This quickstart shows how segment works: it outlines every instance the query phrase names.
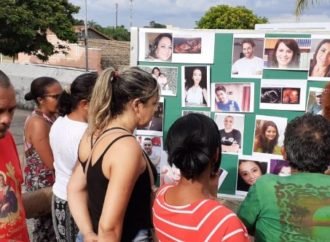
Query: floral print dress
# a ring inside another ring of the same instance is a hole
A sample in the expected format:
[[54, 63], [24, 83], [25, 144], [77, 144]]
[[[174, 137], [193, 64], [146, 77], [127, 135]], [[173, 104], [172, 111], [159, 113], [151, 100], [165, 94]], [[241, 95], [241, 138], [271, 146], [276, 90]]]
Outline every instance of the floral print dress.
[[[27, 192], [31, 192], [43, 188], [47, 187], [51, 187], [54, 183], [55, 179], [55, 174], [53, 169], [49, 169], [42, 161], [32, 144], [28, 143], [24, 137], [25, 162], [26, 162], [24, 170], [25, 178], [25, 188]], [[49, 214], [45, 215], [39, 217], [34, 219], [33, 238], [31, 241], [56, 241], [52, 221], [52, 217], [50, 212]], [[51, 126], [53, 122], [51, 119], [39, 111], [35, 110], [25, 121], [25, 126], [30, 118], [33, 116], [38, 116], [44, 118], [47, 123]]]

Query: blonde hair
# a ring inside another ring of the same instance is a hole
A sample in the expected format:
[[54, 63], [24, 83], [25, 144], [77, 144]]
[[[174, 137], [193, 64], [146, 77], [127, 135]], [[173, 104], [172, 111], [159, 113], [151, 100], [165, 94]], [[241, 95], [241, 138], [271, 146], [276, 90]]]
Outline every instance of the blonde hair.
[[143, 103], [145, 103], [152, 97], [159, 95], [159, 86], [156, 80], [152, 76], [151, 74], [137, 67], [131, 67], [120, 73], [112, 68], [108, 68], [103, 71], [98, 78], [94, 87], [91, 100], [89, 106], [89, 117], [88, 124], [89, 122], [88, 130], [91, 135], [97, 131], [102, 131], [108, 124], [111, 119], [123, 113], [126, 104], [130, 101], [137, 98]]

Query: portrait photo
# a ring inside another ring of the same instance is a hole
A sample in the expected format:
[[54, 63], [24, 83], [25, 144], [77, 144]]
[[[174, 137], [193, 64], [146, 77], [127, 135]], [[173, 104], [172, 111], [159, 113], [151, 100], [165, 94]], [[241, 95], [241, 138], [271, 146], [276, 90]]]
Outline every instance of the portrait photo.
[[140, 68], [152, 74], [152, 76], [156, 79], [159, 84], [161, 88], [161, 95], [164, 96], [176, 96], [177, 92], [178, 69], [177, 67], [161, 66], [153, 66], [141, 65]]
[[310, 51], [311, 43], [311, 38], [298, 38], [294, 39], [286, 38], [266, 38], [264, 45], [264, 68], [270, 69], [293, 70], [308, 70], [309, 62], [308, 64], [308, 59]]
[[270, 160], [259, 157], [247, 156], [243, 156], [243, 155], [238, 157], [237, 170], [236, 191], [236, 195], [242, 196], [246, 196], [247, 193], [250, 187], [263, 175], [267, 173], [268, 173], [269, 165], [269, 161]]
[[210, 71], [209, 66], [182, 66], [182, 107], [210, 107]]
[[164, 29], [158, 29], [156, 30], [152, 30], [152, 32], [148, 32], [148, 30], [141, 30], [139, 33], [139, 61], [165, 62], [172, 62], [173, 43], [172, 32], [168, 30]]
[[214, 64], [214, 56], [215, 36], [214, 32], [199, 32], [192, 30], [182, 30], [184, 29], [177, 30], [173, 29], [172, 34], [173, 32], [173, 50], [172, 61], [173, 63], [210, 64]]
[[239, 78], [261, 78], [264, 65], [263, 57], [264, 43], [264, 35], [256, 35], [238, 34], [234, 34], [232, 53], [232, 66], [231, 73], [232, 77]]
[[211, 83], [211, 110], [215, 112], [253, 112], [254, 108], [254, 83]]
[[279, 159], [270, 159], [270, 173], [275, 175], [282, 176], [290, 176], [291, 174], [291, 168], [288, 161]]
[[221, 151], [224, 153], [233, 153], [235, 154], [242, 153], [243, 148], [244, 132], [244, 115], [242, 114], [226, 113], [215, 113], [214, 118], [214, 120], [216, 123], [220, 132], [221, 140]]
[[321, 104], [322, 94], [324, 89], [322, 88], [314, 87], [310, 87], [309, 90], [308, 94], [308, 98], [306, 108], [306, 112], [314, 114], [322, 114], [322, 109]]
[[282, 156], [281, 146], [283, 146], [284, 134], [285, 129], [287, 124], [287, 118], [278, 117], [272, 116], [256, 115], [256, 119], [254, 133], [253, 151], [253, 155], [258, 153], [262, 153], [262, 155], [273, 155]]
[[143, 150], [153, 164], [156, 168], [158, 174], [160, 174], [160, 170], [162, 154], [163, 148], [162, 137], [158, 136], [144, 136], [138, 135], [136, 137]]
[[154, 115], [148, 125], [144, 127], [138, 127], [136, 131], [136, 134], [139, 135], [148, 135], [159, 136], [163, 136], [163, 131], [164, 111], [164, 99], [165, 98], [161, 97], [158, 104], [157, 109], [154, 114]]
[[324, 36], [322, 36], [312, 35], [311, 46], [311, 51], [309, 57], [309, 65], [310, 63], [308, 75], [310, 77], [307, 79], [311, 80], [328, 81], [330, 77], [330, 35]]
[[305, 111], [306, 96], [307, 80], [301, 80], [291, 79], [287, 80], [261, 79], [260, 96], [260, 109], [282, 110]]

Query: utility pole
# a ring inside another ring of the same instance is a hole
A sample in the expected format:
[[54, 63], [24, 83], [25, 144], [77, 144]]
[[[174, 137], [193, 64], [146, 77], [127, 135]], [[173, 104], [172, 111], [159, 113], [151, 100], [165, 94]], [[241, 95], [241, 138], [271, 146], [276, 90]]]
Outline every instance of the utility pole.
[[86, 71], [87, 73], [89, 69], [88, 66], [88, 35], [87, 18], [87, 0], [85, 0], [85, 22], [84, 20], [85, 24], [85, 32], [84, 30], [85, 34], [84, 38], [85, 44], [85, 65]]
[[133, 0], [130, 0], [130, 27], [134, 26], [133, 25], [132, 21], [133, 15]]
[[118, 26], [118, 3], [116, 3], [115, 6], [116, 11], [115, 16], [115, 28], [119, 27]]

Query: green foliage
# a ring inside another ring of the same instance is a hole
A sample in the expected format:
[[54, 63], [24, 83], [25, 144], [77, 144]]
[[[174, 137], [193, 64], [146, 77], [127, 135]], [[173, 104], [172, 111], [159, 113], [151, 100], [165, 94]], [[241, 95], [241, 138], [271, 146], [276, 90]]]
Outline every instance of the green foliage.
[[227, 5], [216, 5], [218, 6], [211, 7], [200, 20], [196, 22], [197, 28], [206, 29], [254, 29], [255, 24], [267, 23], [268, 22], [267, 18], [263, 17], [259, 17], [255, 15], [252, 11], [242, 6], [235, 7], [231, 7]]
[[122, 41], [130, 41], [130, 34], [126, 28], [122, 25], [123, 26], [116, 27], [118, 28], [109, 26], [104, 28], [102, 26], [101, 28], [103, 29], [97, 29], [101, 32], [106, 35], [115, 40]]
[[60, 52], [64, 52], [69, 47], [58, 44], [59, 45], [54, 46], [47, 40], [46, 35], [48, 29], [55, 33], [58, 38], [65, 41], [73, 42], [77, 42], [77, 37], [73, 30], [73, 25], [74, 21], [72, 14], [77, 13], [80, 8], [71, 4], [66, 0], [0, 0], [0, 53], [10, 56], [13, 56], [21, 52], [37, 55], [41, 60], [47, 60], [50, 55]]
[[295, 12], [296, 16], [300, 16], [302, 13], [310, 4], [313, 5], [313, 4], [319, 2], [316, 0], [296, 0], [296, 7]]
[[166, 25], [161, 24], [156, 22], [152, 20], [151, 22], [150, 20], [149, 26], [145, 26], [145, 28], [166, 28]]

